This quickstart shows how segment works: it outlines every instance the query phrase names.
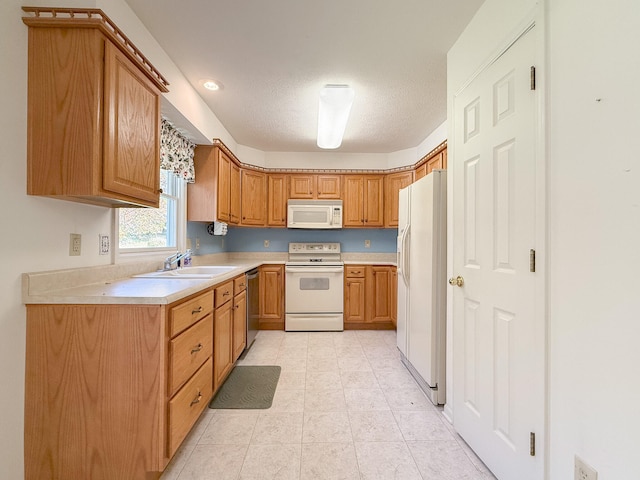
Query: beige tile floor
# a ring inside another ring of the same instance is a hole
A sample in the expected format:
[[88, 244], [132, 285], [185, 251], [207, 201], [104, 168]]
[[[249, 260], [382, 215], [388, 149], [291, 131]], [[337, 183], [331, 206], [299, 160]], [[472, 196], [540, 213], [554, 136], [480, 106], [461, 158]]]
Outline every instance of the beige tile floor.
[[280, 365], [282, 370], [272, 407], [266, 410], [206, 410], [162, 476], [161, 480], [265, 480], [269, 479], [332, 480], [368, 479], [375, 480], [489, 480], [494, 478], [442, 416], [442, 409], [432, 406], [399, 360], [394, 331], [290, 332], [260, 331], [249, 353], [237, 364], [252, 365]]

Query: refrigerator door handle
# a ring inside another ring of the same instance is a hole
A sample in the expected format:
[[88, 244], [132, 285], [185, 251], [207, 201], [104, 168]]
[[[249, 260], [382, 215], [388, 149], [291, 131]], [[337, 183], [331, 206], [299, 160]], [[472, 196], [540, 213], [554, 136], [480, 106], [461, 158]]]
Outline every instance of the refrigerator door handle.
[[410, 253], [409, 249], [410, 247], [410, 234], [411, 226], [409, 225], [405, 228], [402, 243], [402, 274], [403, 280], [406, 286], [409, 287], [410, 277], [410, 261], [409, 263]]

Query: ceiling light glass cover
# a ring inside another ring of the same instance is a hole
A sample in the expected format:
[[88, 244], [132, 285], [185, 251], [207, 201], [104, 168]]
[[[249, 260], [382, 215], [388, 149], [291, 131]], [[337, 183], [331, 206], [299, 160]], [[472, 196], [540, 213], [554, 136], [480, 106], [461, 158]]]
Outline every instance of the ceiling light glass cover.
[[319, 97], [318, 129], [317, 142], [318, 147], [325, 149], [333, 149], [337, 148], [341, 145], [346, 126], [354, 99], [355, 93], [353, 89], [347, 85], [326, 85], [321, 91]]
[[220, 84], [214, 80], [205, 80], [201, 83], [206, 89], [210, 90], [215, 91], [220, 89]]

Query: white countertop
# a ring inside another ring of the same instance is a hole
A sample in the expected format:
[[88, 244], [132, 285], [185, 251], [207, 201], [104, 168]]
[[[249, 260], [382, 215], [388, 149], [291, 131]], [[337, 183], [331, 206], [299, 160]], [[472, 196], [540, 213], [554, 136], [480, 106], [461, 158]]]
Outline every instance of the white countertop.
[[[283, 264], [286, 260], [286, 253], [258, 253], [240, 254], [232, 253], [193, 257], [193, 265], [232, 265], [237, 267], [232, 270], [209, 279], [139, 278], [132, 275], [154, 271], [157, 267], [157, 262], [130, 264], [110, 265], [43, 272], [24, 273], [22, 295], [24, 304], [169, 304], [200, 291], [225, 282], [262, 264]], [[351, 254], [343, 254], [345, 264], [370, 264], [395, 265], [395, 254]]]

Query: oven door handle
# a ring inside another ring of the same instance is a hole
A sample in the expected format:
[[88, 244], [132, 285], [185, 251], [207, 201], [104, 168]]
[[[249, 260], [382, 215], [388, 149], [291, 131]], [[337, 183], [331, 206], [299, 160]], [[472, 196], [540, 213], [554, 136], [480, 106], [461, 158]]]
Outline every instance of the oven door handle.
[[342, 266], [331, 267], [327, 266], [325, 267], [317, 266], [319, 267], [313, 266], [308, 267], [304, 266], [285, 266], [285, 272], [294, 274], [299, 273], [311, 273], [315, 274], [326, 273], [343, 273], [344, 269]]

